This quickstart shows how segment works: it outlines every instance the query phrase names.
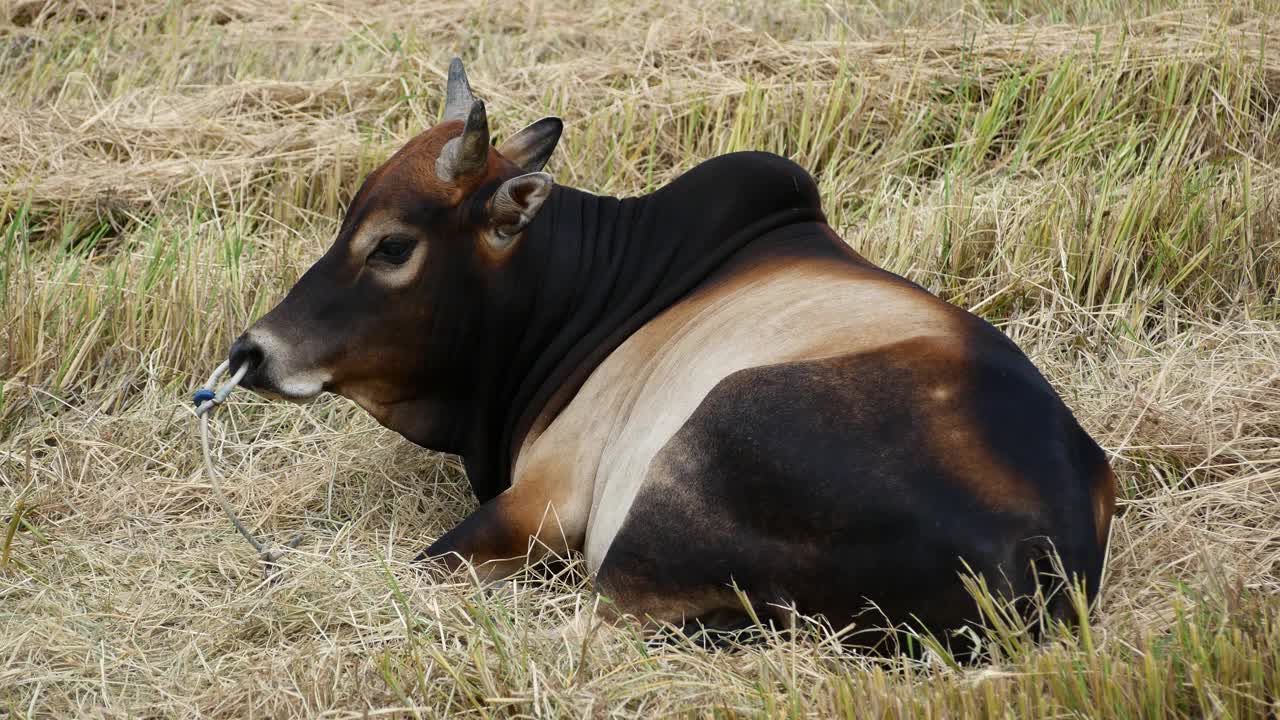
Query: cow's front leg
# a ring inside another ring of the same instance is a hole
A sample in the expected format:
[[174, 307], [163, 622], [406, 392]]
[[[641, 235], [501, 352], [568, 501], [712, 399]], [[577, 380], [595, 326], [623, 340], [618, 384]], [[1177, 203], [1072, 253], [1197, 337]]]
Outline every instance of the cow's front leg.
[[572, 505], [557, 498], [544, 483], [525, 481], [514, 485], [476, 510], [461, 523], [445, 534], [418, 556], [417, 562], [436, 561], [451, 569], [457, 569], [464, 561], [471, 563], [482, 581], [499, 580], [517, 571], [530, 562], [550, 554], [563, 554], [567, 551], [580, 548], [585, 524], [566, 514], [572, 512]]

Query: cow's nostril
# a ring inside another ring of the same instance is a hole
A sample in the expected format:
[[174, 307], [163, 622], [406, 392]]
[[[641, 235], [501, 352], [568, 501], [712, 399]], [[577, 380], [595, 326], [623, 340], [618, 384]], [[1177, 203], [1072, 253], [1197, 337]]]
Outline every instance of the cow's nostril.
[[246, 377], [262, 365], [263, 353], [261, 346], [246, 335], [242, 335], [232, 346], [229, 352], [229, 370], [233, 375], [243, 364], [248, 367]]

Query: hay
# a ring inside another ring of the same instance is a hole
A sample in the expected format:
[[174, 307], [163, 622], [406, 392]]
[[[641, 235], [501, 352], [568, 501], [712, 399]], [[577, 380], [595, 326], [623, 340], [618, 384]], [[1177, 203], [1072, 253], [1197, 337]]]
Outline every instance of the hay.
[[[15, 716], [586, 716], [733, 715], [1261, 716], [1273, 712], [1280, 674], [1280, 335], [1275, 288], [1280, 281], [1280, 61], [1270, 48], [1276, 7], [1097, 3], [782, 4], [772, 3], [256, 3], [18, 2], [0, 7], [0, 504], [8, 561], [0, 570], [0, 711]], [[212, 428], [232, 504], [271, 537], [306, 532], [282, 582], [267, 585], [216, 505], [199, 465], [193, 425], [181, 403], [248, 321], [265, 311], [333, 238], [341, 208], [367, 170], [436, 117], [447, 57], [461, 51], [500, 137], [547, 113], [564, 114], [569, 128], [551, 168], [559, 181], [613, 193], [641, 193], [714, 153], [749, 147], [785, 152], [816, 172], [832, 221], [859, 251], [998, 322], [1031, 356], [1113, 458], [1122, 485], [1105, 586], [1088, 631], [957, 672], [945, 663], [867, 658], [839, 645], [819, 623], [732, 653], [650, 643], [633, 628], [597, 624], [580, 568], [551, 579], [478, 588], [465, 577], [425, 578], [406, 562], [475, 507], [456, 460], [414, 448], [338, 398], [298, 408], [235, 394]]]

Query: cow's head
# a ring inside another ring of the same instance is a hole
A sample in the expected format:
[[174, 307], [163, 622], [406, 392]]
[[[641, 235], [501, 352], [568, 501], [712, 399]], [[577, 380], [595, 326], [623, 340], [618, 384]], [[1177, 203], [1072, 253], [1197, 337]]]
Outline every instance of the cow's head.
[[451, 63], [442, 122], [412, 140], [367, 177], [351, 203], [334, 244], [299, 280], [282, 301], [238, 338], [229, 352], [231, 369], [251, 364], [241, 384], [265, 394], [301, 401], [328, 390], [351, 398], [387, 426], [424, 445], [451, 450], [444, 416], [457, 401], [474, 323], [472, 313], [486, 282], [482, 275], [500, 267], [553, 188], [552, 179], [541, 171], [559, 139], [563, 123], [557, 118], [543, 118], [495, 148], [490, 145], [485, 105], [473, 96], [460, 60]]

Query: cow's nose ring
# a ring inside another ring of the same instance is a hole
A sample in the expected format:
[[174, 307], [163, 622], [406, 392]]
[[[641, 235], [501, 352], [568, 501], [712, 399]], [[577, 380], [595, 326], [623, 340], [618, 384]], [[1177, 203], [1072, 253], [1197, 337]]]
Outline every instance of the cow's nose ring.
[[249, 338], [246, 334], [237, 339], [230, 349], [228, 359], [230, 369], [234, 372], [244, 365], [251, 370], [261, 365], [264, 355], [262, 347], [255, 341]]

